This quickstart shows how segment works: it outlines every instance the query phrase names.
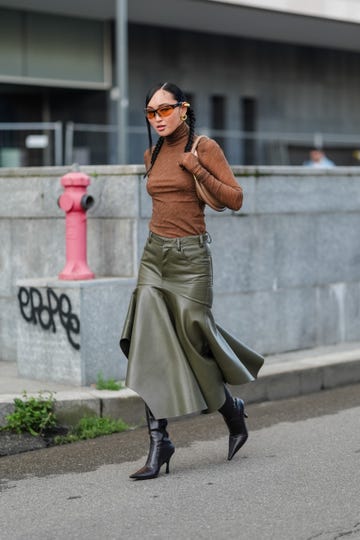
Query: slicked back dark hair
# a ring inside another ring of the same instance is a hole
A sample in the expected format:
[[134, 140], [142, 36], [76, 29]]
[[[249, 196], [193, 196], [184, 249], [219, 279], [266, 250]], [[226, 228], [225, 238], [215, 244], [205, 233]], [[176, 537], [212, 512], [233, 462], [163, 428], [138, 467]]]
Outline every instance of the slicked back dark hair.
[[[154, 94], [161, 89], [172, 94], [175, 100], [179, 102], [186, 102], [187, 100], [183, 91], [175, 84], [168, 82], [162, 83], [156, 85], [150, 89], [146, 96], [145, 107], [147, 107]], [[195, 120], [196, 122], [195, 114], [191, 106], [187, 108], [187, 117], [186, 121], [189, 127], [189, 134], [187, 142], [184, 149], [184, 152], [190, 152], [193, 142], [195, 130]], [[156, 160], [162, 146], [164, 138], [160, 136], [151, 155], [151, 163], [149, 168], [146, 172], [145, 176], [149, 173]], [[146, 119], [149, 143], [150, 151], [153, 145], [152, 140], [150, 123], [146, 117]]]

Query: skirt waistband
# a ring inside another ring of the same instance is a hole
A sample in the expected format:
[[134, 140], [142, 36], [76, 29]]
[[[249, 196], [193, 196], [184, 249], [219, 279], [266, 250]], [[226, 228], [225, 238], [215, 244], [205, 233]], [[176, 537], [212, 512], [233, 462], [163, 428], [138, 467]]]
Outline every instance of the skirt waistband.
[[206, 243], [210, 244], [212, 240], [210, 235], [207, 231], [203, 234], [194, 236], [179, 237], [173, 238], [163, 237], [156, 234], [150, 231], [148, 238], [149, 242], [154, 241], [159, 244], [164, 246], [181, 248], [182, 245], [196, 244], [202, 246]]

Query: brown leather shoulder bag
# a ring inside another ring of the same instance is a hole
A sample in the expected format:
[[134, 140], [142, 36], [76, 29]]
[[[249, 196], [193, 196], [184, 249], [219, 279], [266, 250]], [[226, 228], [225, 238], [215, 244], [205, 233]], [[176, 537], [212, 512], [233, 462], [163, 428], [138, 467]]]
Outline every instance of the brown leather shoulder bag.
[[[218, 212], [225, 211], [226, 207], [216, 199], [204, 185], [199, 182], [195, 175], [193, 175], [196, 191], [198, 197], [202, 202], [206, 204], [214, 210]], [[199, 135], [194, 141], [191, 150], [192, 153], [197, 156], [198, 155], [197, 151], [197, 147], [201, 139], [208, 138], [203, 135]]]

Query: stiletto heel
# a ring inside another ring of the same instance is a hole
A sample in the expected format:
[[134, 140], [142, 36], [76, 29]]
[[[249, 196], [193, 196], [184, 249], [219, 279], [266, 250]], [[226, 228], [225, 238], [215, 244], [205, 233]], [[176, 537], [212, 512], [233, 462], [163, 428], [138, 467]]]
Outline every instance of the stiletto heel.
[[150, 438], [150, 447], [147, 460], [144, 466], [129, 477], [138, 480], [143, 480], [155, 478], [158, 476], [162, 465], [166, 464], [166, 474], [170, 473], [169, 466], [170, 460], [175, 451], [175, 447], [171, 441], [166, 430], [167, 424], [167, 420], [165, 419], [156, 420], [153, 416], [150, 410], [146, 406], [146, 412]]
[[238, 398], [233, 398], [227, 388], [225, 386], [225, 391], [226, 399], [224, 404], [219, 411], [223, 416], [229, 430], [229, 439], [228, 460], [231, 460], [234, 456], [246, 442], [248, 438], [248, 432], [245, 421], [248, 416], [244, 409], [244, 401]]
[[244, 410], [244, 401], [238, 398], [234, 398], [234, 416], [227, 421], [227, 426], [228, 424], [230, 434], [229, 437], [229, 445], [228, 460], [231, 460], [234, 456], [240, 449], [244, 445], [248, 438], [248, 431], [245, 422], [245, 418], [249, 417]]

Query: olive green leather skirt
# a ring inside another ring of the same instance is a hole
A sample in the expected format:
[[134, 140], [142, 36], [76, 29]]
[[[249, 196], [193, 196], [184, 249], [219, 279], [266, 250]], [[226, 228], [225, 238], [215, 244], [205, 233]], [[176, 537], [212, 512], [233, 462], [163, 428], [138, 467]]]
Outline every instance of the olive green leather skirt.
[[206, 235], [169, 239], [150, 233], [143, 252], [136, 289], [132, 295], [120, 342], [121, 349], [128, 358], [126, 385], [140, 395], [149, 407], [156, 418], [163, 418], [180, 416], [198, 411], [211, 412], [219, 409], [225, 401], [224, 384], [240, 385], [255, 380], [264, 359], [228, 333], [215, 323], [211, 310], [212, 304], [212, 259]]

